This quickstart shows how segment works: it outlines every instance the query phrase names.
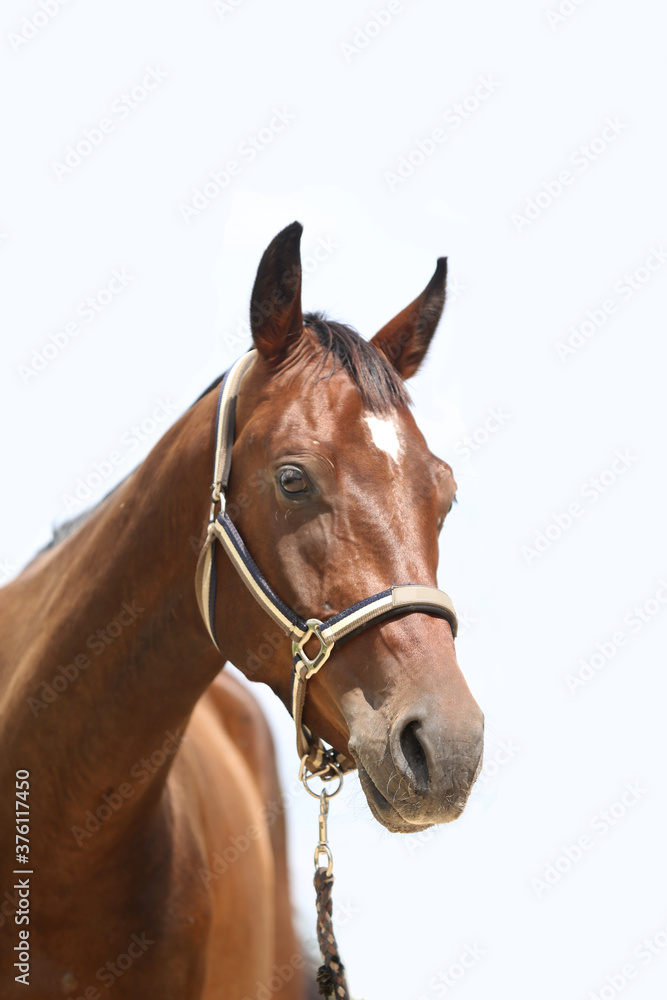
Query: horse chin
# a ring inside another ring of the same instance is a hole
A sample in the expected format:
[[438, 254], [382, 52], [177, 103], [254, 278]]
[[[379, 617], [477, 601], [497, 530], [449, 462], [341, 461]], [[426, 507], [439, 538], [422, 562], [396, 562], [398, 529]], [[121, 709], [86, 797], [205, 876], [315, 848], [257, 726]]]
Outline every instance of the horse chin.
[[372, 814], [385, 828], [392, 832], [407, 833], [416, 833], [421, 832], [437, 824], [451, 821], [459, 817], [463, 811], [464, 803], [451, 808], [447, 812], [439, 814], [437, 818], [428, 818], [426, 821], [412, 805], [407, 809], [401, 812], [384, 796], [372, 779], [368, 772], [357, 758], [356, 762], [362, 788], [366, 796], [367, 801]]

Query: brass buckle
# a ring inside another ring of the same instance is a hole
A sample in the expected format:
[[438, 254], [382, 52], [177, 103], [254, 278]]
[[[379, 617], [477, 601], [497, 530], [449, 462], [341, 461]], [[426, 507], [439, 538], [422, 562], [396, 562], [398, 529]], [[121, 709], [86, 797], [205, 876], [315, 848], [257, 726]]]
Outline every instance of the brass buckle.
[[[306, 619], [307, 631], [299, 641], [292, 641], [292, 654], [293, 658], [298, 657], [306, 668], [306, 672], [303, 679], [307, 680], [320, 669], [329, 656], [333, 648], [333, 644], [328, 645], [324, 642], [318, 629], [323, 623], [319, 620], [315, 618]], [[314, 634], [320, 642], [320, 649], [312, 660], [305, 651], [303, 647]]]

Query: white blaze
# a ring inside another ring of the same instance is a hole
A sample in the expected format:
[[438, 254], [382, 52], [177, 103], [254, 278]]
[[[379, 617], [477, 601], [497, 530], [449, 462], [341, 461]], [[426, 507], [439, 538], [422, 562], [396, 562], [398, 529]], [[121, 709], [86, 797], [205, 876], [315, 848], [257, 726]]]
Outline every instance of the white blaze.
[[383, 419], [373, 416], [368, 416], [364, 418], [369, 428], [373, 442], [377, 448], [386, 452], [397, 463], [400, 450], [400, 444], [395, 421], [389, 418]]

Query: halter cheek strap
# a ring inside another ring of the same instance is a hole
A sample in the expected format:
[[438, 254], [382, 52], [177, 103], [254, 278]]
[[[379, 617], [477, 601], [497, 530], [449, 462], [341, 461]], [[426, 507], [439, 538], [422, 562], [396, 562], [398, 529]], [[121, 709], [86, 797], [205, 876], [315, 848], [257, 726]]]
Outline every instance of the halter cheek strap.
[[[240, 358], [223, 377], [219, 396], [216, 423], [216, 451], [209, 523], [206, 538], [197, 563], [195, 586], [200, 611], [213, 643], [219, 648], [215, 631], [216, 573], [216, 540], [220, 544], [251, 594], [292, 643], [291, 712], [296, 725], [297, 751], [307, 770], [313, 773], [325, 771], [330, 764], [344, 771], [353, 768], [346, 756], [325, 748], [320, 739], [316, 739], [302, 720], [308, 679], [320, 670], [330, 655], [336, 643], [340, 644], [372, 625], [397, 615], [419, 612], [447, 619], [456, 637], [457, 619], [451, 599], [442, 591], [430, 586], [410, 584], [390, 587], [355, 604], [325, 621], [314, 618], [303, 619], [280, 599], [258, 568], [226, 510], [226, 491], [230, 477], [236, 402], [242, 378], [255, 359], [257, 352], [252, 350]], [[311, 638], [319, 640], [319, 648], [312, 658], [304, 649]]]

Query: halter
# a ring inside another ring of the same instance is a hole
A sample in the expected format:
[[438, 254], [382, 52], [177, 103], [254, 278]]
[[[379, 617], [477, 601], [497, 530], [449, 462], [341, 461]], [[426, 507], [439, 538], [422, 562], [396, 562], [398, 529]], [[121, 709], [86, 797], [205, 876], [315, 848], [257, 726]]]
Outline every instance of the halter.
[[[215, 627], [216, 580], [216, 540], [220, 543], [249, 591], [264, 610], [292, 642], [291, 713], [295, 722], [297, 750], [302, 763], [302, 773], [333, 774], [353, 767], [345, 756], [325, 747], [319, 738], [315, 738], [302, 721], [307, 681], [323, 667], [337, 643], [342, 643], [370, 626], [393, 616], [419, 612], [447, 619], [456, 637], [457, 619], [451, 599], [443, 591], [430, 586], [410, 584], [390, 587], [355, 604], [325, 621], [314, 618], [303, 619], [280, 599], [258, 568], [226, 511], [226, 491], [230, 477], [237, 397], [242, 379], [256, 358], [258, 352], [253, 349], [239, 359], [222, 377], [216, 420], [216, 448], [209, 523], [206, 538], [197, 564], [195, 586], [199, 608], [212, 641], [219, 650]], [[320, 648], [312, 659], [304, 648], [312, 636], [319, 640]]]

